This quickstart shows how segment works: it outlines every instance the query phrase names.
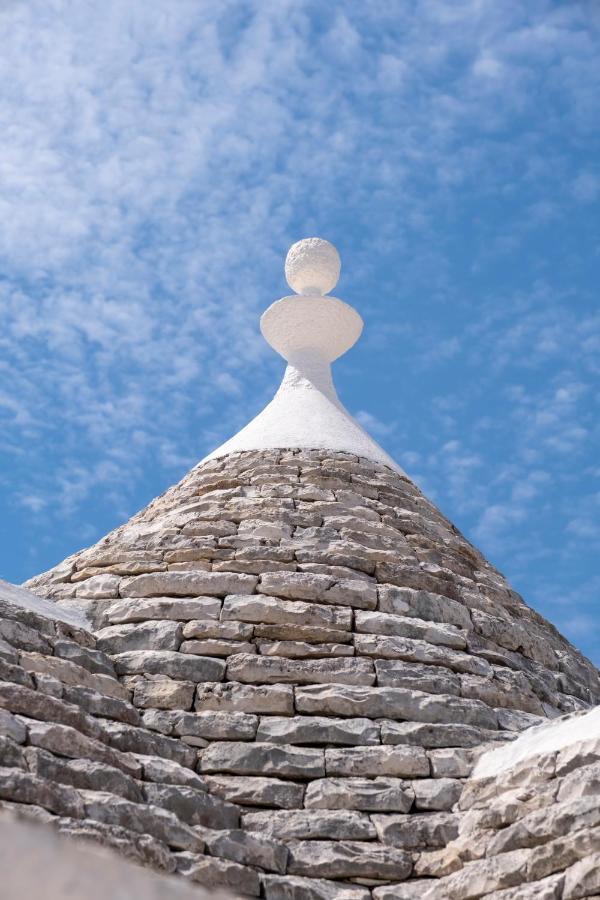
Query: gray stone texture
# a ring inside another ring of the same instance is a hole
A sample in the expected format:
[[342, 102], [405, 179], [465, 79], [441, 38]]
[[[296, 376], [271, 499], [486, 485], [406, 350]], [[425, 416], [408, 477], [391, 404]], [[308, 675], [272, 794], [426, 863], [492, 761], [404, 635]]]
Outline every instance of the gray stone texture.
[[588, 861], [596, 854], [599, 742], [562, 750], [496, 779], [469, 778], [481, 749], [512, 739], [535, 722], [600, 703], [598, 672], [512, 590], [506, 582], [403, 475], [346, 454], [272, 450], [207, 461], [104, 540], [31, 583], [36, 591], [72, 613], [80, 605], [96, 624], [96, 634], [0, 600], [0, 750], [3, 773], [1, 804], [71, 834], [115, 847], [139, 862], [173, 871], [199, 885], [278, 900], [480, 900], [567, 900], [599, 893]]

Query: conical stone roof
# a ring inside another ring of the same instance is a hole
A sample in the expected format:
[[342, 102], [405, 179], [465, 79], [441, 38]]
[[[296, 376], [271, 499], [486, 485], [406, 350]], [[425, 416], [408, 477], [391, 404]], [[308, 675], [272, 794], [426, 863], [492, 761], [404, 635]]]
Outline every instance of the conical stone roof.
[[281, 300], [263, 316], [263, 332], [290, 363], [279, 396], [256, 420], [123, 526], [27, 585], [38, 594], [86, 612], [94, 627], [98, 650], [108, 654], [146, 729], [181, 741], [197, 751], [197, 770], [208, 792], [241, 808], [241, 829], [268, 837], [288, 848], [284, 871], [265, 873], [260, 888], [268, 898], [332, 897], [356, 900], [387, 896], [383, 886], [441, 874], [427, 858], [456, 837], [460, 823], [457, 803], [475, 761], [484, 749], [513, 740], [521, 730], [600, 702], [600, 682], [596, 668], [527, 604], [354, 421], [336, 399], [328, 364], [356, 340], [362, 324], [350, 307], [322, 294], [337, 278], [331, 245], [314, 240], [292, 248], [289, 281], [304, 295]]

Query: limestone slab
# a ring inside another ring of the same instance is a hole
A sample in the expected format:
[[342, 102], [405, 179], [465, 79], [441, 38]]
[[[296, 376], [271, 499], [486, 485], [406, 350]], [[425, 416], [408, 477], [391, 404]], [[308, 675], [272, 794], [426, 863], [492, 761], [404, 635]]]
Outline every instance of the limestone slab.
[[340, 840], [370, 840], [376, 837], [375, 827], [368, 816], [361, 812], [336, 810], [331, 811], [310, 809], [293, 811], [289, 810], [278, 812], [272, 811], [243, 814], [242, 823], [244, 828], [283, 840], [313, 840], [317, 839]]
[[425, 753], [421, 748], [411, 747], [373, 747], [365, 748], [325, 749], [325, 765], [327, 776], [371, 776], [388, 775], [396, 777], [417, 777], [429, 775], [430, 770], [429, 761]]
[[408, 878], [412, 869], [412, 862], [410, 854], [398, 849], [372, 843], [361, 843], [346, 841], [295, 841], [288, 844], [290, 852], [288, 870], [290, 874], [330, 878], [356, 878], [399, 879]]
[[245, 683], [270, 684], [275, 683], [311, 684], [318, 683], [331, 683], [353, 685], [371, 685], [376, 680], [372, 661], [353, 658], [347, 658], [297, 660], [280, 657], [266, 657], [249, 654], [241, 654], [227, 658], [227, 675], [228, 679]]
[[396, 778], [378, 777], [366, 778], [352, 777], [315, 779], [307, 785], [304, 803], [307, 808], [344, 810], [353, 809], [368, 812], [378, 812], [383, 811], [407, 813], [411, 809], [414, 799], [414, 793], [409, 782]]
[[198, 684], [195, 702], [195, 709], [200, 712], [211, 710], [226, 712], [235, 711], [260, 714], [287, 715], [292, 715], [294, 711], [294, 699], [293, 690], [290, 686], [281, 684], [272, 684], [268, 686], [260, 686], [250, 685], [233, 682]]
[[259, 741], [279, 744], [342, 745], [355, 745], [362, 746], [379, 744], [379, 726], [369, 719], [348, 719], [323, 716], [304, 716], [288, 717], [262, 716], [255, 738]]
[[121, 597], [143, 598], [157, 596], [181, 596], [186, 597], [204, 595], [221, 597], [230, 594], [252, 592], [258, 581], [257, 576], [223, 572], [216, 573], [206, 572], [162, 572], [137, 576], [130, 579], [123, 579], [119, 589]]
[[261, 625], [294, 625], [331, 628], [350, 631], [352, 623], [352, 610], [299, 601], [282, 600], [258, 594], [250, 595], [227, 596], [223, 604], [222, 621], [232, 620]]
[[174, 651], [132, 651], [125, 653], [118, 654], [114, 657], [116, 669], [119, 675], [134, 674], [166, 675], [174, 679], [196, 682], [211, 681], [217, 681], [222, 679], [225, 671], [225, 662], [214, 658], [184, 655]]
[[204, 773], [215, 773], [277, 776], [304, 780], [325, 775], [324, 752], [318, 749], [260, 743], [220, 742], [211, 745], [202, 752], [200, 763], [200, 771]]
[[236, 775], [228, 776], [209, 775], [205, 779], [209, 791], [229, 801], [245, 806], [268, 807], [272, 809], [298, 809], [302, 807], [305, 788], [304, 784], [268, 777]]
[[418, 850], [440, 848], [444, 847], [458, 836], [459, 822], [459, 816], [446, 812], [434, 812], [432, 813], [414, 813], [410, 815], [386, 815], [380, 814], [372, 815], [371, 819], [376, 829], [378, 838], [382, 843], [408, 850]]
[[106, 619], [113, 624], [159, 620], [187, 621], [201, 619], [218, 619], [221, 610], [222, 600], [211, 596], [194, 599], [188, 598], [160, 598], [119, 600], [109, 606], [105, 614]]
[[236, 806], [206, 792], [189, 786], [173, 785], [152, 783], [143, 785], [144, 796], [148, 803], [168, 810], [175, 814], [179, 819], [191, 825], [205, 826], [216, 829], [236, 828], [239, 822], [239, 813]]
[[181, 644], [182, 636], [182, 627], [178, 622], [161, 620], [149, 620], [142, 623], [107, 626], [96, 633], [98, 647], [112, 654], [138, 650], [177, 650]]

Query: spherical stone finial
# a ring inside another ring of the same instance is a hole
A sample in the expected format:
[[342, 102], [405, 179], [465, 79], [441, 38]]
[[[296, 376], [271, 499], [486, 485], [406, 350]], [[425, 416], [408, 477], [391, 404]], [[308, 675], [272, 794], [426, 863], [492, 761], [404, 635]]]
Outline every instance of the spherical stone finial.
[[339, 278], [341, 267], [341, 262], [337, 249], [329, 241], [319, 238], [307, 238], [293, 244], [287, 254], [285, 265], [285, 273], [288, 284], [296, 293], [303, 295], [321, 295], [329, 293], [335, 286]]

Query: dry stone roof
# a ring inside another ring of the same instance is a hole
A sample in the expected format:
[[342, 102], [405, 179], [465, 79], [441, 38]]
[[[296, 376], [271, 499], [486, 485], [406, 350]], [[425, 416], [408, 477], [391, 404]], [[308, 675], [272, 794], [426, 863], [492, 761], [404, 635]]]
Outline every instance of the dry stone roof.
[[[328, 447], [295, 446], [227, 451], [196, 466], [182, 481], [104, 539], [28, 583], [29, 590], [54, 602], [60, 622], [9, 597], [1, 604], [0, 640], [1, 804], [34, 816], [64, 832], [109, 844], [142, 864], [185, 876], [197, 884], [275, 900], [385, 900], [421, 897], [431, 900], [556, 898], [563, 900], [600, 894], [598, 855], [600, 739], [545, 751], [542, 757], [519, 751], [499, 774], [490, 774], [490, 751], [522, 746], [523, 733], [571, 717], [578, 723], [600, 699], [600, 673], [537, 613], [399, 470], [382, 462], [377, 447], [365, 457]], [[85, 613], [87, 630], [71, 623]]]

